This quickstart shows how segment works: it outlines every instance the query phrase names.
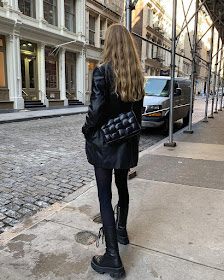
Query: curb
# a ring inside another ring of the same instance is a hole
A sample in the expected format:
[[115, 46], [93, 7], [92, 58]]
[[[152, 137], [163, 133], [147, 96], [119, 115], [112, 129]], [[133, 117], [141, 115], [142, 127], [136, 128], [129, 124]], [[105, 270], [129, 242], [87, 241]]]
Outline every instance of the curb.
[[0, 124], [9, 123], [18, 122], [29, 121], [39, 119], [44, 119], [60, 117], [64, 116], [68, 116], [80, 114], [85, 114], [87, 113], [87, 109], [86, 111], [77, 112], [67, 113], [58, 114], [42, 116], [36, 116], [24, 118], [13, 119], [11, 120], [6, 120], [0, 121]]

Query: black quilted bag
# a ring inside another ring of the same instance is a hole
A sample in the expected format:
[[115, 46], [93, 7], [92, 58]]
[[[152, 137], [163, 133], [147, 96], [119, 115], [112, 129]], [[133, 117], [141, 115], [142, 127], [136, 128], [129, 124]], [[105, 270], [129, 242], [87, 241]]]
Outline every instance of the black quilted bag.
[[129, 138], [140, 133], [141, 129], [140, 125], [138, 122], [134, 112], [131, 109], [131, 111], [123, 113], [114, 118], [109, 120], [106, 124], [101, 127], [101, 130], [104, 136], [107, 143], [109, 144], [113, 144], [121, 142], [121, 141]]

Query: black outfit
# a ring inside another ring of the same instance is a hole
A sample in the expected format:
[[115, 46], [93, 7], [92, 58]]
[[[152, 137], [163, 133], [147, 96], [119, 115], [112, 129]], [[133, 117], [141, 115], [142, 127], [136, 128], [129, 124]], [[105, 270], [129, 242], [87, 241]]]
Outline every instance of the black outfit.
[[[136, 166], [138, 161], [138, 151], [140, 135], [134, 136], [120, 143], [114, 144], [107, 144], [100, 129], [109, 119], [117, 116], [121, 113], [133, 110], [140, 124], [141, 122], [141, 113], [143, 104], [143, 100], [135, 102], [123, 102], [118, 94], [115, 93], [114, 88], [113, 70], [110, 63], [105, 64], [96, 68], [93, 73], [92, 91], [88, 113], [85, 124], [82, 129], [86, 139], [86, 152], [89, 163], [94, 165], [98, 191], [98, 195], [100, 203], [100, 210], [106, 242], [106, 253], [101, 256], [97, 256], [93, 257], [91, 265], [94, 270], [100, 273], [109, 273], [113, 277], [119, 278], [125, 276], [125, 271], [119, 255], [118, 241], [123, 244], [128, 244], [128, 239], [126, 229], [127, 214], [128, 212], [129, 197], [127, 185], [127, 177], [129, 168]], [[115, 182], [118, 189], [119, 199], [119, 207], [124, 210], [126, 214], [120, 215], [126, 227], [121, 228], [121, 218], [117, 219], [118, 228], [115, 227], [115, 223], [114, 214], [111, 203], [112, 195], [111, 189], [112, 177], [113, 168], [115, 171]]]
[[[132, 102], [123, 102], [118, 94], [114, 93], [114, 84], [113, 73], [110, 62], [96, 68], [93, 73], [92, 91], [88, 113], [85, 124], [82, 130], [86, 138], [86, 152], [89, 163], [97, 167], [108, 169], [128, 169], [136, 166], [138, 161], [139, 134], [127, 140], [122, 143], [110, 145], [106, 143], [100, 129], [102, 125], [106, 123], [109, 119], [117, 116], [121, 113], [130, 111], [132, 106]], [[143, 104], [143, 100], [141, 100], [133, 103], [133, 110], [140, 124], [141, 122], [141, 113]]]
[[117, 117], [120, 113], [130, 111], [132, 108], [140, 124], [141, 122], [141, 114], [143, 103], [143, 99], [134, 103], [130, 102], [123, 102], [118, 94], [114, 93], [114, 86], [113, 71], [110, 63], [106, 63], [101, 66], [96, 68], [93, 73], [92, 92], [87, 116], [85, 124], [82, 129], [86, 139], [86, 150], [87, 158], [90, 164], [94, 165], [96, 178], [98, 189], [98, 194], [100, 203], [101, 217], [104, 225], [111, 226], [115, 224], [111, 202], [112, 195], [111, 190], [112, 174], [112, 170], [115, 169], [115, 182], [118, 189], [119, 199], [119, 207], [128, 208], [129, 198], [127, 186], [127, 179], [128, 169], [137, 165], [138, 159], [139, 135], [134, 136], [129, 139], [117, 144], [107, 144], [100, 130], [101, 126], [107, 122], [111, 118]]

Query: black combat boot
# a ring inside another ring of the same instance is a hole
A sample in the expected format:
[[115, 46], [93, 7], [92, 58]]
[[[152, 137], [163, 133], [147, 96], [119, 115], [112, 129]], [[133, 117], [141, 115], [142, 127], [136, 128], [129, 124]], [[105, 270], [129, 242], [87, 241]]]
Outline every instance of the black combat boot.
[[97, 272], [101, 274], [108, 273], [109, 273], [111, 277], [117, 278], [121, 278], [125, 276], [125, 272], [119, 253], [118, 245], [117, 241], [116, 230], [115, 226], [110, 226], [112, 227], [104, 227], [100, 229], [99, 237], [100, 239], [101, 234], [101, 230], [105, 236], [106, 246], [106, 252], [104, 255], [98, 256], [94, 256], [91, 263], [92, 268]]
[[119, 243], [125, 245], [129, 244], [129, 240], [126, 227], [127, 224], [128, 208], [123, 208], [116, 205], [117, 212], [116, 223], [117, 235], [117, 239]]

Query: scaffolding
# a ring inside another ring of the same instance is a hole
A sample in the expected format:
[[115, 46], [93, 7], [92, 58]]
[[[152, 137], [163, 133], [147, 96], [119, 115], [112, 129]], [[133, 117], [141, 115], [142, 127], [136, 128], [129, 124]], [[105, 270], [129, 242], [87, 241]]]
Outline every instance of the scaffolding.
[[[224, 66], [223, 57], [224, 37], [224, 33], [223, 29], [224, 25], [224, 0], [195, 0], [195, 12], [187, 22], [187, 16], [193, 0], [190, 3], [186, 12], [185, 10], [183, 0], [181, 0], [182, 6], [183, 7], [184, 21], [180, 31], [177, 35], [176, 33], [177, 27], [176, 21], [177, 11], [177, 0], [173, 0], [172, 25], [172, 36], [171, 40], [172, 46], [171, 50], [168, 49], [156, 43], [133, 32], [132, 35], [141, 39], [166, 51], [171, 53], [171, 66], [170, 64], [171, 72], [170, 94], [169, 121], [169, 141], [163, 145], [174, 147], [177, 145], [173, 140], [173, 122], [174, 100], [175, 67], [176, 69], [175, 60], [175, 56], [183, 57], [191, 62], [191, 89], [189, 109], [189, 122], [187, 130], [183, 131], [186, 133], [193, 133], [192, 126], [192, 119], [193, 105], [196, 68], [196, 58], [205, 62], [208, 66], [208, 71], [206, 93], [205, 111], [204, 122], [208, 122], [208, 118], [214, 118], [214, 113], [216, 114], [220, 111], [222, 111], [223, 105], [223, 88], [224, 84], [223, 79], [223, 75], [221, 78], [221, 72]], [[188, 37], [192, 55], [191, 59], [181, 54], [176, 52], [176, 49], [180, 36], [185, 29], [187, 29]], [[198, 13], [204, 7], [213, 22], [198, 40]], [[209, 60], [207, 61], [200, 57], [197, 53], [197, 47], [203, 38], [211, 29]], [[132, 12], [135, 8], [138, 1], [126, 0], [126, 27], [131, 33], [132, 21]], [[214, 75], [214, 79], [212, 93], [212, 98], [211, 113], [208, 117], [208, 106], [210, 93], [211, 79], [212, 74]], [[189, 24], [194, 18], [194, 25], [193, 44], [191, 41], [188, 28]], [[218, 33], [217, 51], [213, 56], [213, 49], [215, 37], [214, 32], [215, 28]], [[219, 104], [219, 85], [221, 81], [221, 86], [220, 107]], [[215, 58], [215, 69], [213, 74], [212, 72], [212, 63]], [[218, 89], [216, 93], [216, 84], [218, 84]], [[220, 60], [218, 59], [220, 54]]]

